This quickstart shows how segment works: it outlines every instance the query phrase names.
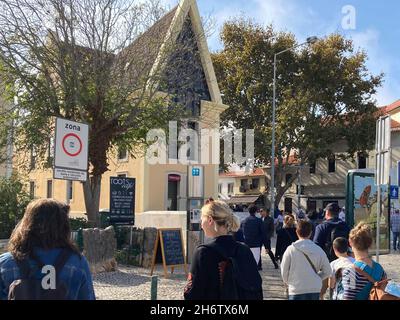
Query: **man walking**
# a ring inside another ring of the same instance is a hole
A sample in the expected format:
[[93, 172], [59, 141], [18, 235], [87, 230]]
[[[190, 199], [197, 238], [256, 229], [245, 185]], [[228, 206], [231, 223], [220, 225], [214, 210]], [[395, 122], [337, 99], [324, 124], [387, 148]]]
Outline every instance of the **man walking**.
[[[270, 212], [269, 209], [261, 209], [261, 218], [263, 222], [264, 234], [264, 239], [263, 244], [264, 242], [265, 251], [269, 256], [275, 267], [275, 269], [278, 269], [278, 265], [276, 261], [275, 257], [271, 249], [271, 237], [273, 236], [274, 230], [274, 219], [270, 216]], [[260, 258], [260, 262], [259, 266], [261, 270], [261, 260]]]
[[397, 209], [392, 213], [390, 222], [392, 234], [393, 234], [393, 251], [400, 250], [400, 213], [399, 209]]
[[341, 237], [348, 239], [350, 230], [346, 223], [339, 219], [338, 215], [340, 210], [339, 206], [335, 203], [329, 203], [325, 209], [325, 221], [321, 224], [316, 227], [313, 241], [325, 251], [327, 255], [330, 262], [331, 262], [337, 258], [334, 253], [333, 246], [333, 242], [336, 238]]
[[322, 280], [328, 279], [332, 272], [331, 267], [324, 251], [310, 240], [312, 230], [312, 226], [310, 222], [301, 219], [297, 224], [296, 233], [299, 239], [294, 243], [288, 247], [283, 256], [281, 267], [281, 271], [283, 282], [288, 286], [289, 300], [319, 300], [322, 286]]
[[263, 243], [264, 237], [264, 231], [263, 224], [261, 219], [255, 216], [257, 211], [257, 207], [252, 204], [249, 208], [249, 216], [244, 219], [241, 224], [241, 228], [243, 233], [244, 243], [249, 247], [253, 254], [255, 260], [258, 266], [261, 256], [261, 247]]
[[[337, 258], [334, 252], [333, 243], [335, 239], [341, 237], [347, 239], [349, 238], [350, 229], [345, 222], [339, 219], [339, 214], [340, 208], [337, 203], [329, 203], [325, 209], [325, 221], [321, 224], [316, 227], [313, 242], [324, 250], [328, 258], [329, 262], [333, 261]], [[321, 297], [323, 296], [328, 288], [328, 279], [323, 281], [323, 286], [321, 290]]]

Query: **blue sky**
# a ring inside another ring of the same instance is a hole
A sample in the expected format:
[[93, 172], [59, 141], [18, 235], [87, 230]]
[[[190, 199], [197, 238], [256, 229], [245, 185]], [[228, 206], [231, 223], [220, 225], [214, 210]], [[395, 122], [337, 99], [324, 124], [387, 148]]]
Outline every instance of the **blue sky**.
[[[293, 32], [300, 42], [312, 35], [323, 37], [333, 32], [338, 32], [354, 40], [356, 47], [361, 48], [367, 51], [369, 58], [367, 65], [372, 73], [377, 74], [381, 72], [385, 73], [383, 86], [379, 89], [376, 98], [380, 107], [391, 103], [400, 98], [400, 6], [400, 0], [386, 0], [382, 1], [374, 0], [197, 0], [201, 16], [205, 17], [212, 16], [216, 22], [216, 31], [207, 39], [210, 51], [218, 50], [222, 47], [219, 37], [220, 28], [227, 19], [241, 15], [252, 18], [257, 22], [264, 25], [272, 24], [278, 29]], [[355, 10], [355, 29], [343, 29], [341, 20], [346, 20], [347, 11], [342, 13], [343, 8], [348, 5], [352, 6]], [[171, 7], [177, 4], [178, 0], [161, 0]]]

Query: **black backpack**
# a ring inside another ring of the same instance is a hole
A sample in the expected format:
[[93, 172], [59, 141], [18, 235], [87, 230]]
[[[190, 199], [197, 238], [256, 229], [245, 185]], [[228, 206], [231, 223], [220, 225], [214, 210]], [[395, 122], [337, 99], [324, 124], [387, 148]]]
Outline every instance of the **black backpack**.
[[325, 251], [330, 262], [336, 259], [337, 259], [333, 249], [333, 243], [336, 238], [341, 237], [348, 239], [349, 235], [349, 230], [347, 226], [344, 222], [341, 222], [334, 226], [329, 235], [325, 246]]
[[233, 256], [227, 256], [224, 250], [215, 243], [203, 245], [203, 246], [211, 249], [217, 252], [223, 259], [219, 264], [220, 291], [219, 294], [220, 300], [263, 300], [262, 279], [256, 267], [252, 270], [249, 268], [245, 270], [244, 266], [241, 265], [238, 258], [243, 252], [243, 250], [249, 250], [248, 247], [243, 244], [237, 243]]
[[42, 279], [36, 279], [35, 274], [38, 269], [42, 269], [44, 265], [33, 253], [32, 258], [37, 264], [36, 268], [31, 268], [28, 259], [20, 260], [15, 259], [21, 274], [21, 279], [18, 279], [12, 282], [9, 288], [8, 300], [67, 300], [67, 293], [68, 291], [65, 283], [59, 280], [59, 274], [72, 253], [70, 249], [63, 249], [57, 258], [54, 266], [56, 273], [56, 289], [44, 289], [42, 285]]

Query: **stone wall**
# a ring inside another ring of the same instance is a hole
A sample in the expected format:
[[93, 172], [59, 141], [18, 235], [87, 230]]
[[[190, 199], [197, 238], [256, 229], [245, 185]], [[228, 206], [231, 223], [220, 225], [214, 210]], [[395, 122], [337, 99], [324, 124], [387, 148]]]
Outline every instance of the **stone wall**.
[[115, 259], [115, 255], [117, 247], [117, 245], [114, 228], [113, 227], [109, 227], [103, 230], [98, 228], [90, 229], [83, 229], [83, 248], [84, 246], [83, 254], [88, 261], [90, 267], [90, 271], [94, 274], [101, 272], [106, 272], [115, 271], [117, 264]]
[[187, 236], [187, 211], [149, 211], [139, 214], [135, 214], [135, 226], [139, 228], [175, 228], [182, 228], [182, 233], [183, 240], [186, 251]]
[[142, 266], [150, 269], [152, 260], [157, 233], [157, 228], [146, 228], [142, 229], [130, 226], [119, 226], [117, 229], [118, 246], [117, 259], [120, 263], [137, 266]]

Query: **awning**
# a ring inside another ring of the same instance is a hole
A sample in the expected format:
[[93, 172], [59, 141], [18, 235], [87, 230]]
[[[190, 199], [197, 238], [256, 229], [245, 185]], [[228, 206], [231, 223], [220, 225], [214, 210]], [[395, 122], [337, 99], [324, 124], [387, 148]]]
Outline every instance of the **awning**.
[[255, 202], [260, 196], [261, 195], [258, 195], [254, 196], [232, 196], [230, 200], [225, 201], [229, 204], [250, 204]]

